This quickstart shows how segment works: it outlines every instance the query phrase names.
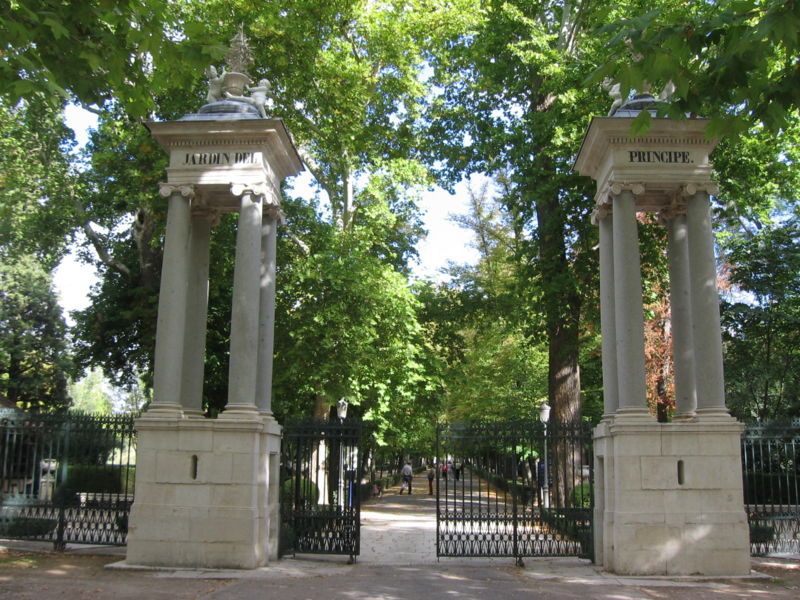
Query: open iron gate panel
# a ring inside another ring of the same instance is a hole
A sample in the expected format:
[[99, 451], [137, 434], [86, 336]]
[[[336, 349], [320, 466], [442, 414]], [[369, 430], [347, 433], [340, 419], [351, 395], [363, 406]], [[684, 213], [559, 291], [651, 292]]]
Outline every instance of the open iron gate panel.
[[546, 429], [540, 422], [456, 423], [440, 426], [437, 433], [437, 557], [494, 557], [579, 556], [591, 558], [593, 550], [592, 523], [592, 488], [593, 466], [591, 429], [586, 425], [551, 425]]
[[360, 421], [315, 421], [287, 424], [283, 430], [280, 491], [281, 509], [280, 554], [299, 553], [348, 555], [353, 561], [360, 552], [360, 484], [362, 476], [362, 429]]

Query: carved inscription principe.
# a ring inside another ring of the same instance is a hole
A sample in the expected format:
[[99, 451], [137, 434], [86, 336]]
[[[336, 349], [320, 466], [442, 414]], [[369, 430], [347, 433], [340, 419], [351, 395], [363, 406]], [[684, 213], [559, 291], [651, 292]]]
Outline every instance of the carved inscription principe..
[[677, 164], [691, 164], [694, 162], [689, 151], [665, 150], [627, 150], [629, 161], [633, 163], [654, 163]]
[[185, 153], [184, 158], [183, 165], [193, 166], [241, 165], [255, 164], [259, 161], [255, 152], [200, 152], [198, 153]]

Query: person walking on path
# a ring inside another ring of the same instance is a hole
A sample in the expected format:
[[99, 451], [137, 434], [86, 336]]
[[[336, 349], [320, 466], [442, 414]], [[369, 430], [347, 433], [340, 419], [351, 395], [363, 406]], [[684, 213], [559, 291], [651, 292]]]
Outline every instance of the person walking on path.
[[429, 495], [433, 495], [433, 483], [435, 475], [434, 471], [435, 467], [431, 466], [428, 471], [427, 473], [427, 477], [429, 485]]
[[403, 486], [401, 486], [400, 494], [402, 495], [403, 489], [407, 487], [409, 496], [412, 492], [413, 470], [411, 464], [407, 460], [401, 471]]

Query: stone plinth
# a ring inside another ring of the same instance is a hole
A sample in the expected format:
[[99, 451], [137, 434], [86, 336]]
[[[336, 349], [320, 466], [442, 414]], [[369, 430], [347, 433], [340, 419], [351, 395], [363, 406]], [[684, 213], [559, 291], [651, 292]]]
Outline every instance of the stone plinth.
[[172, 567], [251, 569], [262, 566], [277, 558], [280, 428], [272, 418], [226, 420], [157, 418], [145, 416], [137, 421], [138, 440], [135, 500], [131, 510], [126, 563], [133, 565]]
[[595, 429], [595, 561], [611, 572], [628, 575], [694, 575], [719, 576], [745, 575], [750, 572], [749, 531], [743, 503], [740, 450], [741, 425], [730, 418], [728, 423], [624, 424], [609, 418]]

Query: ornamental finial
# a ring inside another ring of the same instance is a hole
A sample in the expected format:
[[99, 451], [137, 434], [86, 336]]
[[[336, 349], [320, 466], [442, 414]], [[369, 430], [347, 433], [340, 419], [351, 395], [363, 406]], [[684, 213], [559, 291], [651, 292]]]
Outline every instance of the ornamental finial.
[[253, 64], [253, 57], [242, 24], [238, 31], [231, 40], [231, 45], [226, 57], [226, 63], [229, 71], [247, 74], [247, 70]]

